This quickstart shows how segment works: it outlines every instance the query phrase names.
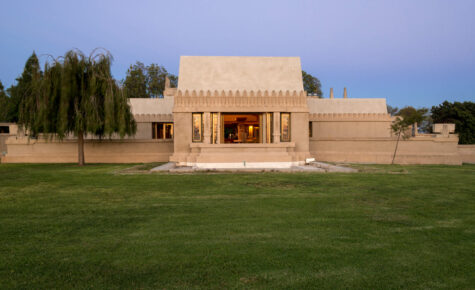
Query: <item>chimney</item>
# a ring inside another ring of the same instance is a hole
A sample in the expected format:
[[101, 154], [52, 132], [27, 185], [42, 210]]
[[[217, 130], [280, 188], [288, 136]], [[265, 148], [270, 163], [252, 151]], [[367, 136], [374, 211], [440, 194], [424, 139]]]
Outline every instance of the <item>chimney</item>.
[[334, 88], [330, 88], [330, 99], [333, 99], [334, 98], [333, 89]]
[[347, 93], [347, 89], [348, 88], [344, 87], [343, 98], [348, 98]]
[[165, 89], [170, 88], [171, 88], [170, 81], [170, 80], [167, 75], [165, 78]]

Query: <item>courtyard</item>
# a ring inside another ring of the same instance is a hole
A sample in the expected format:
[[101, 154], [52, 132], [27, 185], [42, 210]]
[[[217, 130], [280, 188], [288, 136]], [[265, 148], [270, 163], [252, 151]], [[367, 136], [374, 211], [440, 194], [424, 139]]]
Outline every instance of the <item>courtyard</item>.
[[301, 289], [310, 288], [357, 288], [364, 289], [413, 288], [474, 288], [475, 281], [475, 165], [456, 166], [426, 165], [420, 166], [358, 165], [359, 173], [241, 173], [150, 174], [148, 170], [158, 164], [116, 164], [112, 165], [96, 164], [80, 167], [71, 164], [41, 165], [0, 164], [0, 288], [112, 288], [145, 289], [201, 288], [214, 289], [241, 288]]

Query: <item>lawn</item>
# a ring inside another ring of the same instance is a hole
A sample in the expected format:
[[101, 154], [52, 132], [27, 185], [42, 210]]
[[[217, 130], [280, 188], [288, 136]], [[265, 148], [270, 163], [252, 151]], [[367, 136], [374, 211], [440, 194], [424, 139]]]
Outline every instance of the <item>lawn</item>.
[[181, 175], [147, 174], [140, 166], [128, 169], [134, 165], [91, 165], [81, 168], [74, 165], [20, 165], [0, 164], [0, 288], [123, 288], [134, 289], [213, 288], [281, 288], [294, 289], [317, 288], [353, 288], [376, 289], [399, 288], [475, 288], [475, 165], [453, 166], [359, 166], [364, 172], [354, 174], [330, 173], [185, 174]]

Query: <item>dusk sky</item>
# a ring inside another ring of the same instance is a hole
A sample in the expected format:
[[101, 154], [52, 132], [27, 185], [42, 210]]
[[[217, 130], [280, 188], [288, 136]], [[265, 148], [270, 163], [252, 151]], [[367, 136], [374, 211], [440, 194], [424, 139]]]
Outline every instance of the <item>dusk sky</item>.
[[328, 97], [330, 87], [334, 88], [336, 97], [341, 97], [344, 86], [348, 87], [349, 97], [360, 98], [384, 97], [393, 106], [412, 105], [418, 107], [436, 105], [444, 101], [475, 101], [475, 0], [323, 1], [222, 1], [12, 1], [1, 0], [0, 25], [0, 80], [8, 88], [22, 72], [26, 60], [34, 50], [44, 63], [46, 54], [61, 56], [69, 49], [77, 48], [88, 54], [96, 47], [104, 47], [114, 55], [113, 74], [118, 79], [124, 78], [129, 65], [139, 61], [146, 64], [155, 63], [165, 66], [168, 71], [177, 75], [180, 55], [300, 56], [303, 70], [318, 77], [323, 85], [324, 97]]

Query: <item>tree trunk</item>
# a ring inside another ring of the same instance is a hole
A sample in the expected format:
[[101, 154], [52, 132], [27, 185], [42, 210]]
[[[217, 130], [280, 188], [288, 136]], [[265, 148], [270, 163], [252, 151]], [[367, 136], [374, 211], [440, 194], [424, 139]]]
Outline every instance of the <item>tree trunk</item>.
[[391, 165], [392, 164], [394, 164], [395, 159], [398, 147], [398, 144], [400, 139], [401, 131], [399, 131], [396, 145], [392, 161]]
[[84, 135], [83, 131], [79, 131], [78, 134], [78, 165], [80, 166], [84, 166], [85, 162], [84, 153]]

